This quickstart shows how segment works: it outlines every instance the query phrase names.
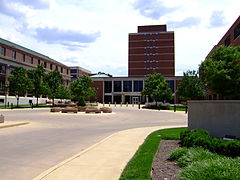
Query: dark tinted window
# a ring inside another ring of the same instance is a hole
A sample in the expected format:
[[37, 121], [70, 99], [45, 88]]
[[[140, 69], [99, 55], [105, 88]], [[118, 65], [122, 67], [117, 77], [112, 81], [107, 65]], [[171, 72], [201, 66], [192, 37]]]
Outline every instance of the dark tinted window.
[[169, 89], [170, 87], [173, 92], [174, 92], [174, 80], [167, 80], [166, 81], [169, 85]]
[[132, 81], [123, 81], [123, 91], [126, 92], [132, 92]]
[[240, 34], [240, 24], [238, 24], [236, 28], [234, 30], [234, 39], [236, 39]]
[[70, 72], [73, 73], [77, 73], [77, 69], [71, 69]]
[[143, 88], [143, 81], [134, 81], [134, 92], [141, 92]]
[[114, 92], [121, 92], [121, 81], [114, 81]]
[[105, 90], [103, 91], [106, 93], [111, 93], [112, 91], [112, 81], [105, 81], [104, 84], [105, 89], [104, 87]]

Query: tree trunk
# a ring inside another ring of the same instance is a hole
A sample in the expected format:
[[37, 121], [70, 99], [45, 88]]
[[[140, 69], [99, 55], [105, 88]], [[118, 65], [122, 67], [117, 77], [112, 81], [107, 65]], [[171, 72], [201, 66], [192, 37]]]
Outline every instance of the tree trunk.
[[19, 96], [17, 96], [17, 107], [19, 107]]
[[37, 101], [36, 105], [38, 108], [38, 95], [37, 97]]

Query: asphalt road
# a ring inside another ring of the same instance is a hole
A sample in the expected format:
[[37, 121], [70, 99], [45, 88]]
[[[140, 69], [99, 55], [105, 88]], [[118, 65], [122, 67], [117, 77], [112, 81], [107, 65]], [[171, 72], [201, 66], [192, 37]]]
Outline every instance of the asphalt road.
[[133, 128], [142, 127], [180, 125], [187, 125], [187, 116], [183, 113], [176, 113], [163, 111], [145, 110], [129, 107], [113, 107], [113, 114], [86, 114], [82, 113], [74, 114], [50, 113], [48, 109], [9, 110], [5, 111], [0, 111], [5, 117], [5, 121], [27, 121], [31, 124], [22, 126], [0, 129], [0, 180], [30, 180], [49, 168], [94, 144], [117, 131]]

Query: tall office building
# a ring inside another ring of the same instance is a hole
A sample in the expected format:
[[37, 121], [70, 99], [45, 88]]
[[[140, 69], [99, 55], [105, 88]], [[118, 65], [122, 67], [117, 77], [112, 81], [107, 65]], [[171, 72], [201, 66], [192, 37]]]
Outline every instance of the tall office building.
[[151, 25], [149, 26], [138, 26], [138, 33], [129, 33], [129, 46], [128, 73], [129, 77], [140, 77], [155, 73], [160, 73], [165, 76], [175, 76], [175, 65], [174, 42], [174, 31], [167, 31], [167, 25]]

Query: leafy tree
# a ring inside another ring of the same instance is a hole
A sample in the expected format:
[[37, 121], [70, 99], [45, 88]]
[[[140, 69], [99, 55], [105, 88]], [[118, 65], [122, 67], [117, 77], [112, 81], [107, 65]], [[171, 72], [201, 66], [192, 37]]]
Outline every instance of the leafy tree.
[[172, 99], [173, 98], [172, 94], [173, 95], [172, 91], [169, 87], [168, 83], [166, 82], [165, 82], [164, 78], [161, 74], [157, 73], [153, 74], [150, 74], [152, 75], [148, 76], [147, 80], [145, 83], [145, 88], [141, 91], [142, 95], [146, 95], [152, 98], [156, 103], [159, 101], [168, 101]]
[[21, 67], [15, 67], [11, 72], [11, 76], [8, 78], [9, 82], [9, 91], [14, 94], [17, 100], [17, 108], [19, 104], [19, 96], [21, 96], [25, 95], [28, 91], [30, 87], [30, 83], [31, 85], [29, 78], [27, 76], [27, 71]]
[[72, 82], [70, 86], [72, 97], [73, 95], [73, 99], [78, 101], [78, 105], [81, 106], [82, 106], [86, 105], [85, 101], [91, 98], [95, 97], [95, 91], [94, 89], [90, 87], [90, 85], [93, 81], [92, 80], [89, 76], [85, 75], [83, 77]]
[[37, 107], [38, 105], [38, 99], [40, 96], [41, 95], [46, 94], [46, 84], [44, 80], [45, 74], [45, 70], [43, 66], [42, 65], [38, 65], [38, 67], [36, 69], [28, 70], [28, 77], [30, 78], [31, 82], [31, 87], [32, 85], [31, 92], [37, 99]]
[[204, 84], [200, 78], [198, 77], [198, 73], [195, 71], [189, 71], [185, 72], [182, 80], [178, 86], [177, 91], [177, 92], [180, 96], [182, 98], [186, 100], [194, 99], [198, 99], [201, 97], [205, 96], [206, 93], [205, 92]]
[[70, 99], [71, 97], [70, 89], [65, 86], [66, 85], [61, 84], [60, 85], [57, 90], [57, 96], [56, 97], [60, 99], [61, 99], [62, 102], [62, 99]]
[[213, 52], [205, 61], [201, 63], [200, 68], [200, 73], [201, 77], [206, 85], [207, 85], [208, 89], [217, 94], [219, 94], [228, 99], [239, 99], [240, 97], [240, 90], [239, 92], [240, 86], [240, 46], [236, 47], [229, 47], [221, 46], [217, 48], [216, 48]]
[[45, 76], [46, 85], [47, 83], [47, 88], [46, 90], [48, 94], [49, 98], [51, 98], [53, 101], [53, 107], [54, 105], [54, 99], [56, 98], [58, 89], [61, 84], [62, 76], [59, 72], [60, 71], [55, 70], [50, 72]]

